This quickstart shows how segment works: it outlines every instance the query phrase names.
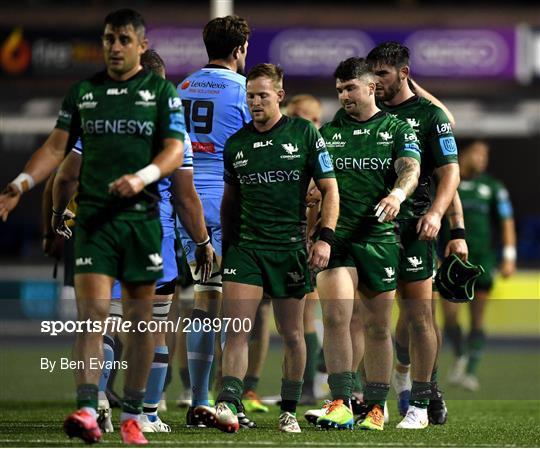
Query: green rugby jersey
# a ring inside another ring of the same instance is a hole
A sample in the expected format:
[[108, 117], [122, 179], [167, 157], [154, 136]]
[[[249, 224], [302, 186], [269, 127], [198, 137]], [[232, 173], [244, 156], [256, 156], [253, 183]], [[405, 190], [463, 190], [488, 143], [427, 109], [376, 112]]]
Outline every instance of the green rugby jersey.
[[336, 230], [336, 236], [355, 241], [386, 242], [398, 242], [393, 223], [379, 223], [374, 214], [374, 206], [391, 192], [397, 177], [394, 167], [394, 161], [400, 157], [410, 157], [420, 161], [421, 157], [418, 141], [414, 131], [408, 124], [399, 120], [384, 112], [379, 112], [366, 121], [359, 122], [344, 112], [337, 114], [333, 121], [325, 124], [320, 131], [325, 141], [333, 163], [340, 192], [340, 214]]
[[163, 138], [173, 138], [182, 140], [185, 127], [180, 101], [173, 84], [150, 71], [141, 70], [130, 79], [122, 82], [112, 80], [105, 71], [99, 73], [72, 86], [64, 100], [55, 127], [70, 132], [70, 142], [80, 136], [84, 151], [84, 155], [79, 182], [78, 206], [78, 220], [84, 220], [94, 217], [110, 217], [132, 220], [144, 219], [149, 216], [157, 216], [157, 201], [159, 197], [156, 183], [146, 187], [144, 191], [133, 198], [122, 199], [108, 193], [109, 184], [123, 175], [134, 173], [149, 164], [163, 147]]
[[251, 121], [227, 140], [224, 150], [224, 180], [229, 184], [239, 186], [240, 192], [240, 223], [238, 239], [238, 246], [255, 249], [290, 250], [305, 248], [306, 206], [305, 198], [310, 179], [335, 178], [333, 168], [323, 140], [316, 128], [307, 120], [283, 116], [273, 128], [265, 132], [258, 132]]
[[458, 162], [458, 152], [451, 125], [448, 118], [442, 109], [422, 97], [415, 96], [396, 106], [388, 106], [381, 102], [377, 104], [379, 108], [408, 123], [416, 133], [422, 149], [422, 155], [421, 172], [418, 186], [413, 195], [402, 204], [398, 219], [406, 218], [419, 217], [425, 214], [431, 205], [431, 196], [430, 192], [434, 170], [446, 164]]
[[513, 217], [513, 211], [507, 190], [501, 182], [486, 173], [477, 177], [468, 179], [462, 179], [458, 189], [462, 201], [465, 226], [467, 234], [467, 242], [472, 261], [476, 261], [481, 256], [493, 254], [495, 238], [492, 231], [498, 231], [502, 220]]

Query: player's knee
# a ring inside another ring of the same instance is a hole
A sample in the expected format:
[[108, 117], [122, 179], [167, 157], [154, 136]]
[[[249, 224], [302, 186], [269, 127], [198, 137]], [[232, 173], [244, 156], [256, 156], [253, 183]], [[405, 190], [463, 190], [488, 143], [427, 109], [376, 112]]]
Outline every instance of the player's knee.
[[350, 323], [350, 317], [344, 310], [336, 309], [331, 310], [327, 313], [323, 314], [323, 324], [325, 328], [330, 329], [349, 329]]
[[372, 340], [385, 340], [391, 338], [391, 330], [390, 323], [386, 322], [374, 321], [366, 322], [364, 328], [365, 333], [366, 337]]
[[293, 329], [289, 330], [286, 330], [281, 333], [283, 340], [284, 345], [291, 350], [297, 350], [301, 345], [304, 341], [304, 336], [302, 331], [298, 329]]
[[426, 314], [427, 315], [420, 315], [415, 317], [411, 319], [410, 324], [410, 328], [411, 332], [417, 335], [424, 335], [434, 332], [433, 325], [430, 315]]

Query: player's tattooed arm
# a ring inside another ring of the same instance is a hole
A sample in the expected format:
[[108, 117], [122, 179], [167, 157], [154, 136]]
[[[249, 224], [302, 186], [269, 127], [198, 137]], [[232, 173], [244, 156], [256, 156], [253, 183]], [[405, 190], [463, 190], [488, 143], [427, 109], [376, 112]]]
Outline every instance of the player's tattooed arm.
[[465, 229], [462, 205], [459, 194], [456, 190], [456, 192], [453, 199], [449, 206], [445, 215], [448, 220], [450, 225], [450, 229], [456, 229], [458, 228]]
[[465, 238], [465, 229], [462, 205], [460, 198], [459, 193], [456, 191], [453, 199], [449, 206], [445, 215], [449, 223], [451, 231], [450, 239], [447, 243], [445, 250], [445, 257], [451, 254], [455, 254], [463, 260], [466, 261], [468, 258], [468, 247]]
[[408, 157], [400, 157], [395, 162], [394, 167], [398, 177], [393, 188], [400, 188], [405, 194], [407, 198], [413, 193], [417, 186], [420, 173], [420, 163], [416, 159]]
[[408, 157], [401, 157], [395, 160], [394, 167], [397, 175], [397, 179], [392, 190], [389, 195], [382, 199], [375, 207], [375, 214], [379, 222], [389, 222], [396, 218], [400, 210], [400, 204], [413, 193], [417, 186], [420, 173], [420, 164], [416, 159]]

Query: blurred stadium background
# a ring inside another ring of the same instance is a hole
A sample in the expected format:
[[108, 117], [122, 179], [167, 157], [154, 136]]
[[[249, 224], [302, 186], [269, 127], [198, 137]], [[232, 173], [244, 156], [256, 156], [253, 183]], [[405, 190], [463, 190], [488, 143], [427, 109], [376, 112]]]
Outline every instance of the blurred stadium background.
[[[389, 39], [401, 41], [411, 48], [413, 78], [445, 102], [456, 118], [455, 136], [487, 138], [492, 149], [488, 171], [507, 185], [514, 208], [518, 235], [518, 273], [508, 280], [497, 279], [487, 317], [488, 353], [480, 375], [491, 378], [484, 399], [540, 399], [540, 67], [540, 7], [537, 1], [490, 2], [409, 0], [341, 2], [285, 0], [251, 2], [236, 0], [234, 12], [246, 18], [253, 29], [247, 60], [248, 68], [259, 62], [279, 63], [284, 69], [287, 97], [308, 92], [322, 99], [325, 120], [331, 118], [338, 107], [331, 73], [339, 61], [353, 55], [364, 55], [376, 44]], [[102, 20], [109, 11], [127, 4], [114, 1], [71, 1], [22, 0], [0, 3], [0, 186], [17, 176], [22, 166], [54, 126], [61, 99], [71, 83], [102, 69], [101, 35]], [[71, 398], [72, 387], [69, 373], [54, 381], [54, 385], [64, 385], [65, 394], [59, 398], [50, 387], [52, 379], [38, 372], [39, 355], [45, 348], [51, 353], [69, 353], [69, 338], [39, 336], [36, 320], [70, 317], [74, 304], [60, 300], [61, 281], [52, 279], [53, 262], [41, 253], [41, 186], [26, 194], [18, 208], [0, 228], [0, 400], [21, 400], [21, 391], [32, 391], [31, 398], [46, 400]], [[150, 44], [165, 58], [168, 79], [175, 83], [207, 62], [200, 31], [211, 15], [208, 2], [137, 0], [128, 5], [139, 10], [146, 19]], [[275, 345], [261, 387], [262, 394], [277, 394], [277, 349]], [[518, 367], [528, 371], [526, 388], [514, 376]], [[21, 370], [7, 369], [20, 363]], [[448, 366], [448, 350], [442, 364]]]

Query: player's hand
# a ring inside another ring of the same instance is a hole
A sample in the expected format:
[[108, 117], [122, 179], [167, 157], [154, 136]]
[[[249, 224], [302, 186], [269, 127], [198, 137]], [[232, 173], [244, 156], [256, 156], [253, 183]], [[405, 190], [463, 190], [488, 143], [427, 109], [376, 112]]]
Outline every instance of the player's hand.
[[0, 194], [0, 216], [4, 222], [6, 222], [9, 214], [17, 205], [21, 196], [20, 192], [13, 184], [9, 183]]
[[44, 236], [42, 240], [42, 248], [45, 255], [51, 258], [56, 259], [60, 259], [63, 253], [64, 243], [64, 239], [60, 236], [54, 233], [52, 233]]
[[128, 174], [121, 177], [109, 184], [109, 193], [117, 195], [120, 197], [128, 198], [136, 195], [144, 189], [145, 185], [142, 179], [138, 175], [132, 174]]
[[453, 239], [449, 240], [446, 246], [444, 256], [447, 257], [451, 254], [456, 254], [462, 261], [466, 262], [468, 259], [468, 247], [465, 239]]
[[51, 223], [52, 228], [55, 233], [67, 239], [71, 238], [72, 234], [71, 229], [67, 226], [66, 222], [71, 219], [75, 218], [75, 214], [68, 209], [67, 209], [62, 213], [57, 213], [53, 212]]
[[306, 204], [308, 208], [310, 208], [316, 206], [322, 199], [322, 195], [320, 191], [319, 191], [317, 187], [314, 187], [310, 190], [309, 190], [306, 196]]
[[506, 278], [510, 276], [514, 273], [516, 269], [516, 265], [515, 261], [509, 260], [503, 260], [500, 266], [500, 272], [503, 277]]
[[213, 265], [214, 261], [217, 261], [215, 254], [214, 249], [210, 243], [202, 247], [197, 247], [195, 251], [195, 258], [196, 262], [195, 275], [201, 272], [200, 277], [202, 284], [208, 281], [212, 274]]
[[419, 219], [417, 224], [416, 231], [419, 235], [419, 240], [433, 240], [437, 237], [441, 224], [441, 216], [438, 212], [429, 211]]
[[394, 195], [391, 194], [381, 200], [374, 208], [376, 217], [380, 223], [389, 222], [395, 219], [398, 214], [400, 210], [400, 202], [398, 198]]
[[310, 250], [308, 260], [311, 268], [317, 270], [323, 270], [328, 264], [331, 250], [331, 246], [327, 242], [319, 240], [313, 244]]

